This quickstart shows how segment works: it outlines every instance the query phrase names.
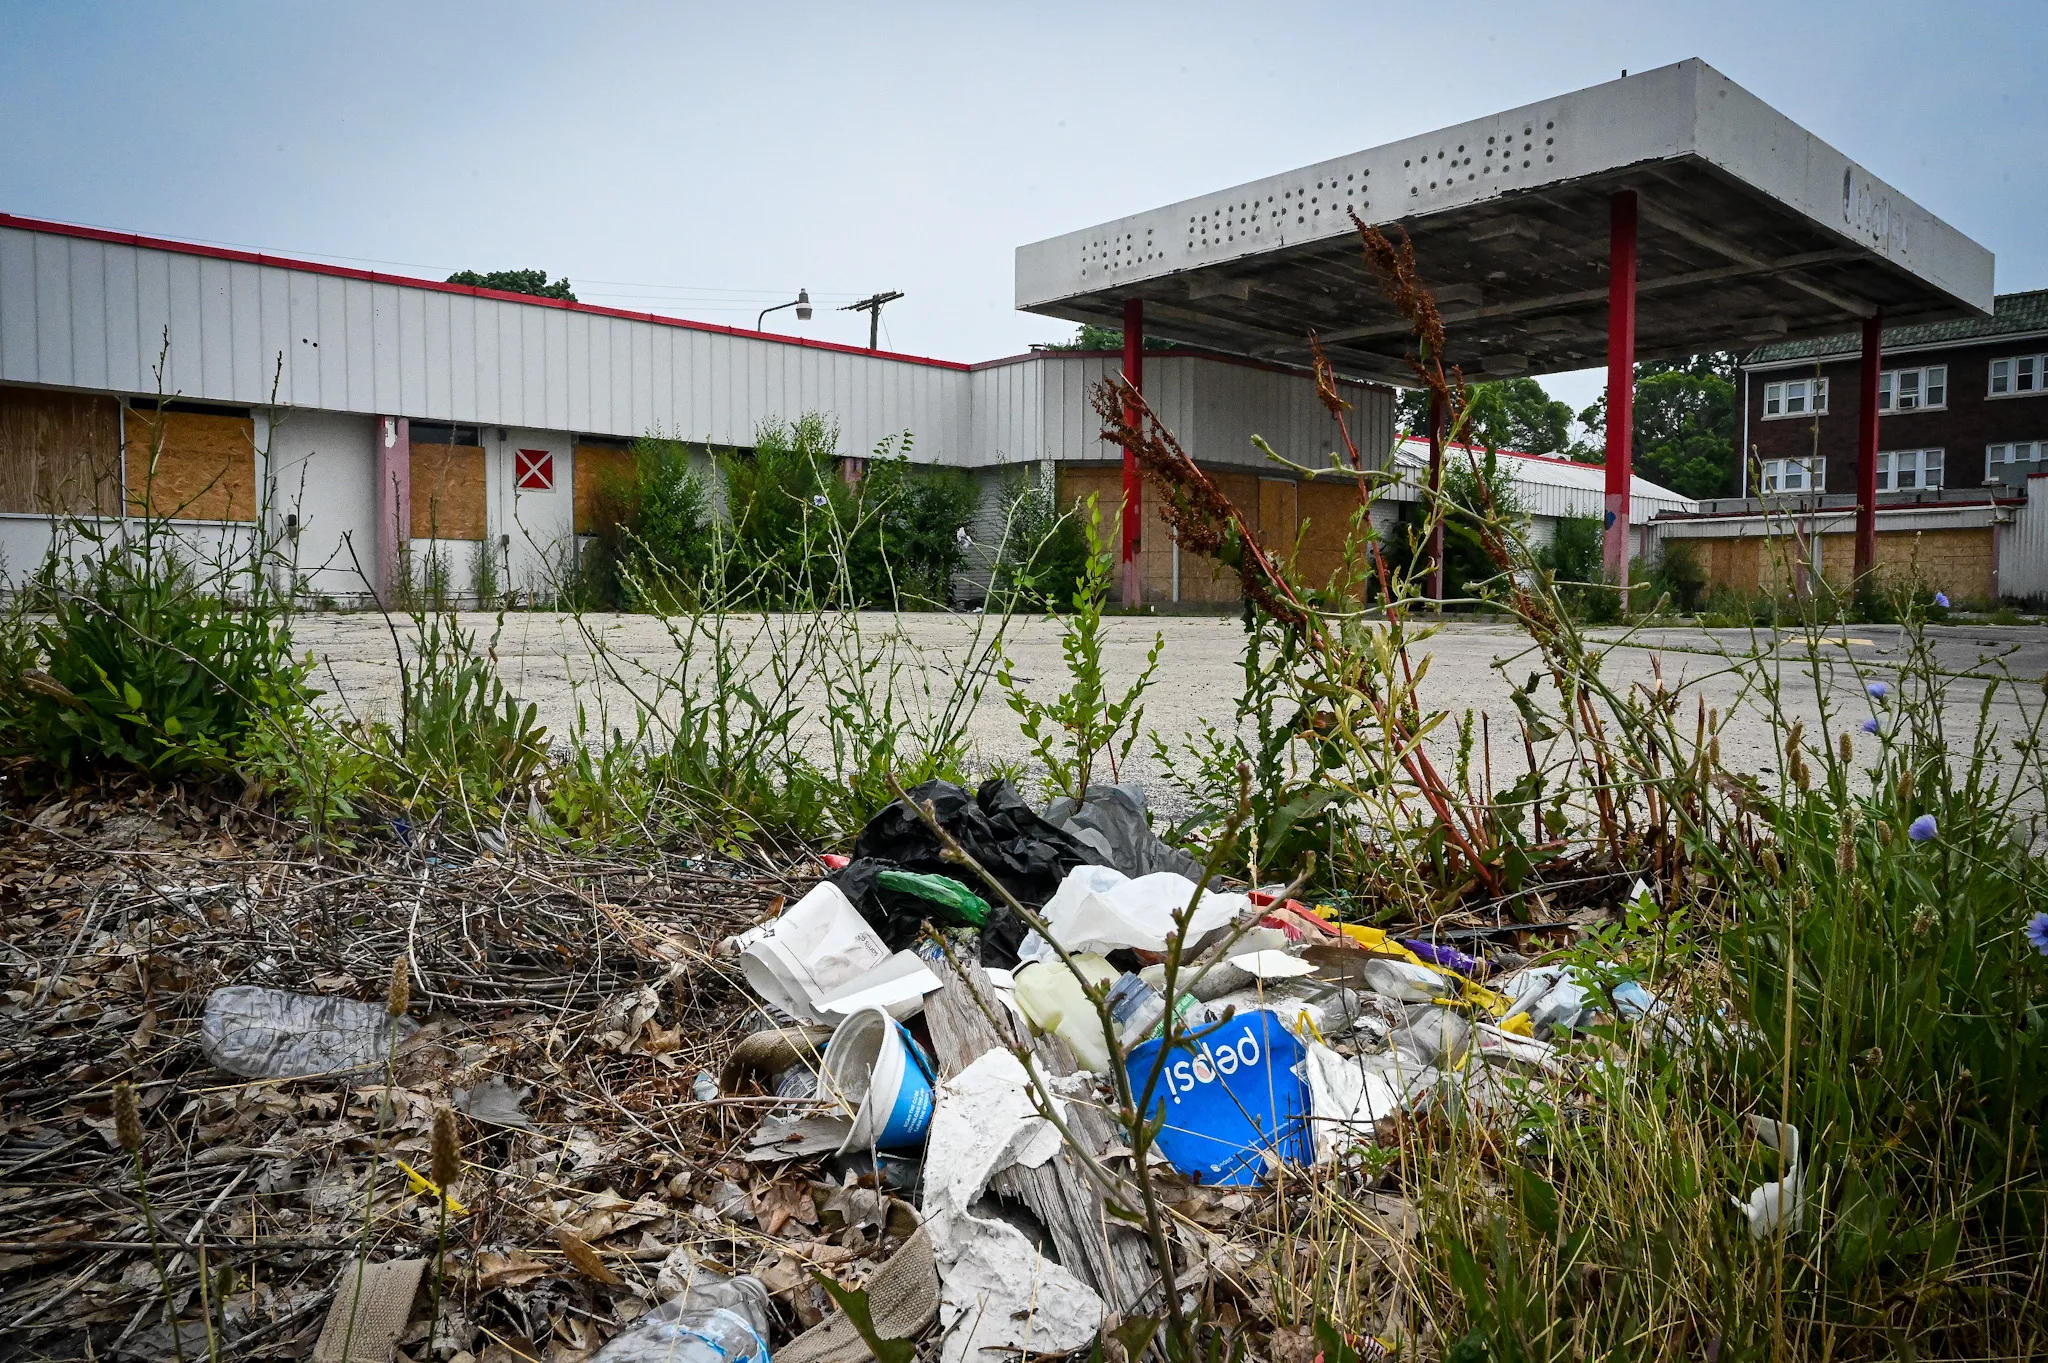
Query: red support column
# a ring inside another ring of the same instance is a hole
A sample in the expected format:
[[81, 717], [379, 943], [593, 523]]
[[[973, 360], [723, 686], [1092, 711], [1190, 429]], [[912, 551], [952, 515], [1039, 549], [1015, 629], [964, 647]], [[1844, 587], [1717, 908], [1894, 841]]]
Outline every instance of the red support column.
[[1633, 380], [1635, 349], [1637, 250], [1637, 197], [1633, 191], [1620, 191], [1611, 201], [1608, 355], [1605, 466], [1606, 513], [1604, 554], [1606, 578], [1620, 587], [1622, 609], [1626, 612], [1630, 540], [1630, 498], [1632, 469]]
[[[1441, 397], [1432, 391], [1428, 412], [1428, 434], [1430, 458], [1428, 478], [1432, 510], [1437, 504], [1436, 499], [1442, 488], [1445, 414]], [[1444, 569], [1443, 524], [1440, 516], [1432, 523], [1425, 552], [1429, 566], [1426, 578], [1426, 592], [1431, 600], [1440, 602], [1444, 596]]]
[[1881, 314], [1874, 314], [1863, 321], [1859, 393], [1859, 419], [1856, 465], [1856, 487], [1857, 511], [1854, 547], [1854, 576], [1859, 586], [1874, 568], [1875, 555], [1876, 463], [1879, 441], [1879, 387], [1881, 367]]
[[[1122, 496], [1120, 509], [1122, 581], [1122, 604], [1129, 608], [1140, 604], [1143, 595], [1138, 554], [1141, 542], [1142, 487], [1136, 458], [1130, 449], [1124, 448], [1122, 462]], [[1143, 304], [1141, 299], [1129, 298], [1124, 301], [1123, 352], [1123, 372], [1131, 387], [1139, 393], [1143, 393]], [[1125, 422], [1134, 426], [1140, 419], [1136, 404], [1126, 403]]]

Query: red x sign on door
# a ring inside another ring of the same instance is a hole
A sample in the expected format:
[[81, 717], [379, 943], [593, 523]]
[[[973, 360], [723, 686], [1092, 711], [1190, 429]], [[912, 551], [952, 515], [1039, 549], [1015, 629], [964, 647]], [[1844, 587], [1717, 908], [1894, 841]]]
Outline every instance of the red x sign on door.
[[552, 491], [554, 483], [552, 452], [547, 450], [520, 449], [516, 451], [515, 473], [517, 487], [522, 490], [543, 491]]

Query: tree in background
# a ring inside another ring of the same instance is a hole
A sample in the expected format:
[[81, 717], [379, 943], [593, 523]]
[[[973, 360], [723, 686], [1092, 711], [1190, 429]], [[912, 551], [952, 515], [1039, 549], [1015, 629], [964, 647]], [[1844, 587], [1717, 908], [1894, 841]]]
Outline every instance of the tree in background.
[[550, 283], [544, 270], [531, 269], [482, 272], [466, 270], [450, 275], [446, 282], [480, 288], [572, 302], [577, 301], [566, 277]]
[[[1632, 466], [1638, 474], [1693, 499], [1729, 495], [1736, 484], [1737, 454], [1735, 447], [1735, 355], [1731, 352], [1713, 352], [1678, 361], [1643, 362], [1636, 365], [1632, 442]], [[1602, 462], [1607, 404], [1604, 394], [1578, 415], [1589, 436], [1578, 457]]]
[[[1103, 327], [1088, 322], [1079, 325], [1075, 336], [1064, 342], [1043, 343], [1040, 348], [1048, 350], [1069, 351], [1092, 351], [1107, 350], [1120, 351], [1123, 347], [1123, 334], [1121, 329]], [[1167, 338], [1148, 334], [1145, 338], [1145, 350], [1159, 350], [1174, 348], [1178, 343]]]
[[[1471, 419], [1464, 433], [1465, 443], [1475, 444], [1489, 451], [1509, 450], [1535, 454], [1560, 454], [1569, 450], [1571, 406], [1552, 397], [1535, 378], [1519, 377], [1473, 384], [1467, 392]], [[1427, 436], [1427, 393], [1418, 389], [1401, 392], [1397, 415], [1404, 433], [1421, 439]]]

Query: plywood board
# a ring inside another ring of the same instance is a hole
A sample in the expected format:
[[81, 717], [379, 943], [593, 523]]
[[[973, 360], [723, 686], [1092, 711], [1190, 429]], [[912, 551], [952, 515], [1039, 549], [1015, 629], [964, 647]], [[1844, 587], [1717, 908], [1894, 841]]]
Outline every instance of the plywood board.
[[1352, 530], [1352, 519], [1361, 505], [1360, 493], [1354, 482], [1302, 482], [1297, 489], [1297, 510], [1303, 531], [1296, 569], [1310, 587], [1324, 588], [1343, 565], [1345, 547]]
[[581, 536], [598, 533], [600, 526], [599, 490], [610, 484], [630, 488], [637, 483], [637, 462], [633, 451], [609, 446], [576, 445], [573, 452], [573, 507], [575, 533]]
[[28, 513], [116, 513], [119, 508], [119, 406], [113, 398], [0, 386], [0, 511]]
[[255, 521], [257, 506], [254, 424], [251, 418], [187, 412], [166, 412], [130, 407], [126, 413], [126, 467], [128, 503], [132, 513], [180, 520]]
[[461, 540], [479, 541], [488, 537], [485, 460], [485, 450], [476, 446], [413, 444], [411, 448], [411, 536], [416, 539]]
[[1996, 553], [1991, 527], [1884, 533], [1877, 535], [1875, 569], [1884, 585], [1896, 589], [1911, 587], [1943, 592], [1958, 602], [1989, 603], [1995, 596]]
[[1259, 536], [1262, 543], [1271, 553], [1284, 557], [1292, 552], [1297, 524], [1295, 486], [1293, 479], [1260, 478], [1258, 487], [1259, 504]]

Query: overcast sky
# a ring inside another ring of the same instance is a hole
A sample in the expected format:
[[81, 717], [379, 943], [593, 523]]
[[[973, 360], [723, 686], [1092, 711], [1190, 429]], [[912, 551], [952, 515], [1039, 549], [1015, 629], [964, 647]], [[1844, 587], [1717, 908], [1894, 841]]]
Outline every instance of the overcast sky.
[[[2039, 0], [1927, 3], [1511, 4], [1066, 5], [391, 5], [7, 3], [0, 5], [0, 211], [441, 277], [454, 270], [537, 267], [570, 278], [581, 300], [742, 325], [804, 285], [822, 305], [894, 288], [908, 295], [885, 310], [885, 346], [946, 358], [987, 359], [1070, 334], [1071, 325], [1013, 310], [1013, 249], [1021, 243], [1697, 55], [1997, 253], [1999, 291], [2047, 286], [2048, 10]], [[864, 344], [866, 318], [821, 308], [802, 334]], [[1590, 375], [1552, 381], [1577, 406], [1598, 391]]]

